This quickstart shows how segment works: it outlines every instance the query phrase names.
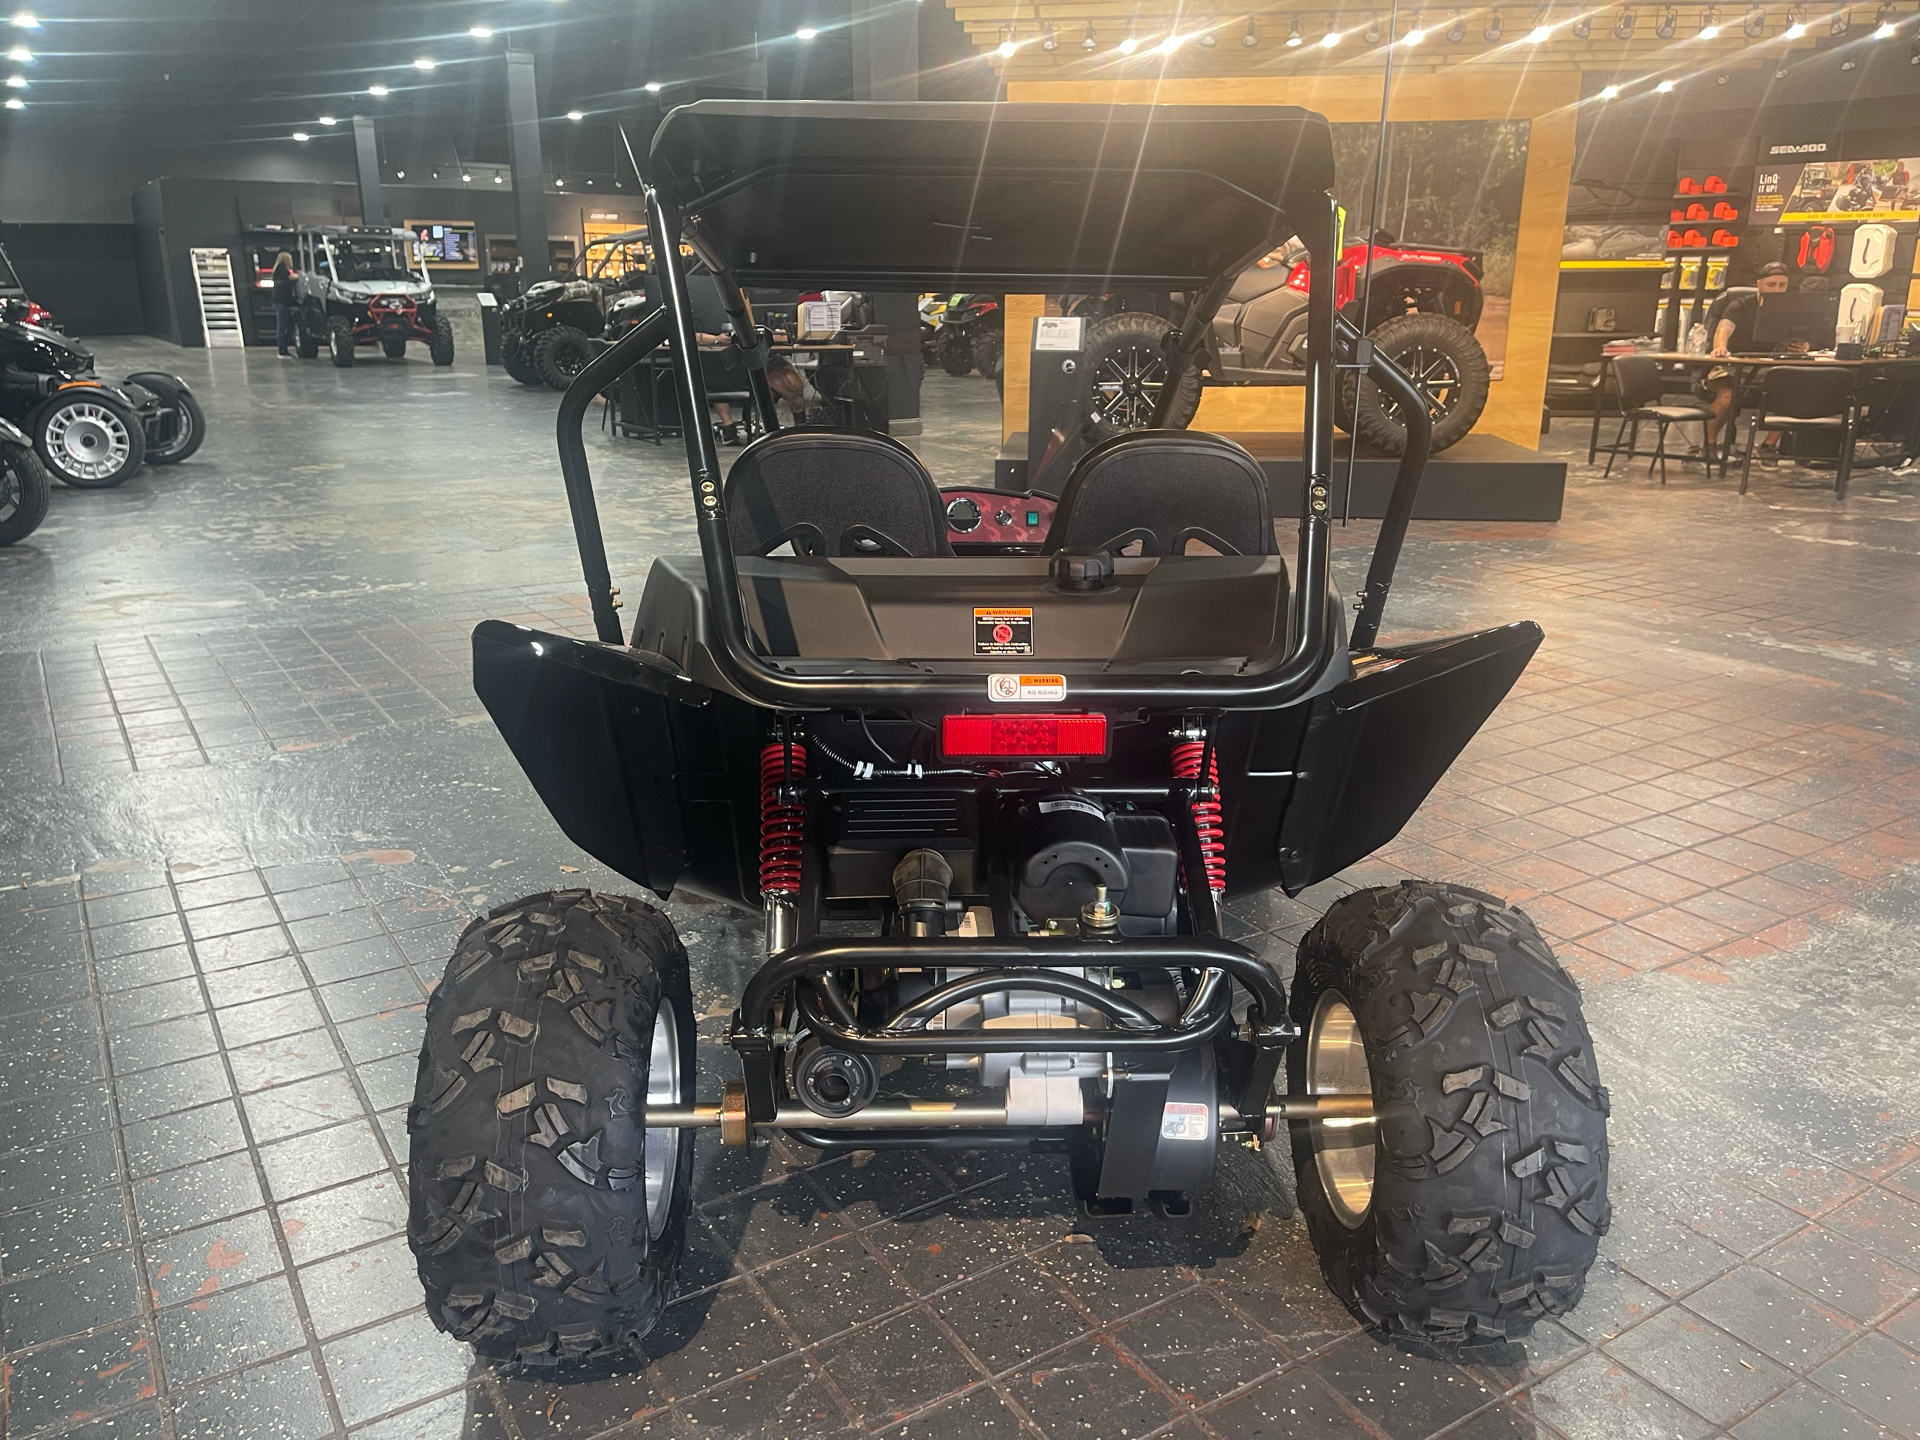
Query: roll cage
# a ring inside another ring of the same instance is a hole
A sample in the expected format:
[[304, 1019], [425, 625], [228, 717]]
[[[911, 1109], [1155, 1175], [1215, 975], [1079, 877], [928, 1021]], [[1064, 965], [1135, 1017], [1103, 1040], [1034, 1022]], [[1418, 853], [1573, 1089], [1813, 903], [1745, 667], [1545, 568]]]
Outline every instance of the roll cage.
[[[603, 388], [663, 343], [671, 345], [681, 414], [708, 413], [684, 258], [664, 236], [689, 244], [716, 276], [763, 424], [780, 429], [766, 375], [767, 337], [756, 328], [742, 286], [1038, 293], [1135, 288], [1187, 292], [1192, 298], [1173, 337], [1161, 413], [1205, 345], [1212, 319], [1240, 272], [1293, 235], [1311, 256], [1304, 448], [1306, 487], [1296, 552], [1297, 595], [1274, 646], [1228, 675], [1086, 671], [1065, 677], [1077, 703], [1193, 711], [1272, 708], [1300, 698], [1324, 671], [1340, 640], [1329, 592], [1329, 527], [1337, 506], [1332, 414], [1336, 364], [1361, 367], [1402, 404], [1413, 425], [1350, 636], [1355, 650], [1372, 645], [1427, 454], [1425, 410], [1410, 382], [1337, 315], [1333, 289], [1342, 234], [1327, 121], [1298, 107], [704, 102], [675, 109], [658, 128], [649, 157], [646, 200], [663, 302], [582, 370], [562, 399], [556, 423], [564, 482], [598, 638], [606, 648], [581, 661], [610, 677], [683, 697], [703, 688], [664, 658], [625, 646], [581, 432], [586, 408]], [[727, 686], [754, 703], [784, 711], [966, 705], [983, 699], [983, 677], [899, 662], [851, 661], [831, 669], [778, 664], [757, 651], [744, 614], [713, 436], [704, 425], [684, 430], [710, 614], [711, 655]]]

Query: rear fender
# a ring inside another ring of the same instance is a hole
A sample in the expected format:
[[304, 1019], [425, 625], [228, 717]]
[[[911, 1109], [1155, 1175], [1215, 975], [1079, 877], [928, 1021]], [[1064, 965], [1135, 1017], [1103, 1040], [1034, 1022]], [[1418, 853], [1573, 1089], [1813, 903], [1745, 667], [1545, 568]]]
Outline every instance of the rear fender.
[[167, 400], [180, 393], [191, 393], [190, 385], [179, 376], [165, 372], [136, 372], [126, 376], [126, 383], [139, 385], [160, 395]]
[[1534, 622], [1521, 623], [1413, 646], [1374, 650], [1375, 663], [1358, 660], [1356, 676], [1311, 701], [1295, 771], [1293, 790], [1280, 831], [1280, 884], [1292, 895], [1364, 858], [1394, 838], [1511, 688], [1544, 637]]
[[8, 421], [0, 418], [0, 442], [27, 449], [32, 449], [32, 441], [26, 433]]

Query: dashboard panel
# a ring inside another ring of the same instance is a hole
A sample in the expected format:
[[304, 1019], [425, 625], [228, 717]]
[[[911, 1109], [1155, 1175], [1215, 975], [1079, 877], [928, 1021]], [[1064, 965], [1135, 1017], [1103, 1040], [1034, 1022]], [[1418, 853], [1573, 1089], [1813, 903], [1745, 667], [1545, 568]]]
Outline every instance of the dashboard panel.
[[1058, 501], [1052, 497], [1031, 492], [1023, 493], [966, 487], [942, 488], [941, 495], [947, 519], [949, 541], [957, 548], [977, 546], [1039, 548], [1049, 531]]

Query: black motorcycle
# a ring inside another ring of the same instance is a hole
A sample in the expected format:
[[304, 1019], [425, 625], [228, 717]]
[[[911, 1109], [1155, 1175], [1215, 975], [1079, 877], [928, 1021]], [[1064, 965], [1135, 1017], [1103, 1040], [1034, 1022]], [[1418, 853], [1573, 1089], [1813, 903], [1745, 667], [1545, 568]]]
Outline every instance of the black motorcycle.
[[207, 421], [184, 380], [163, 372], [139, 372], [115, 383], [96, 375], [93, 356], [77, 347], [68, 336], [26, 320], [29, 301], [8, 298], [0, 312], [0, 419], [11, 421], [30, 438], [33, 449], [52, 477], [77, 488], [106, 488], [120, 484], [143, 463], [172, 464], [190, 457], [204, 440]]
[[0, 547], [11, 545], [29, 536], [44, 519], [49, 503], [50, 481], [27, 435], [12, 424], [0, 420]]

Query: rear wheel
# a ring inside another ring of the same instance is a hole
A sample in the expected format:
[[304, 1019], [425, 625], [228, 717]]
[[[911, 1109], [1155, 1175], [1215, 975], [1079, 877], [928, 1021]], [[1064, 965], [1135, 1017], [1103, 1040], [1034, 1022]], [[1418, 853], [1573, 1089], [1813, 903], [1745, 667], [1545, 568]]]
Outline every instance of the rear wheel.
[[592, 358], [591, 344], [587, 335], [576, 327], [565, 325], [556, 325], [541, 334], [534, 343], [532, 361], [542, 380], [551, 388], [564, 391]]
[[337, 316], [329, 319], [328, 336], [330, 357], [336, 368], [351, 368], [355, 359], [355, 346], [351, 323], [346, 318]]
[[1530, 1332], [1537, 1318], [1573, 1309], [1608, 1223], [1606, 1091], [1598, 1082], [1577, 988], [1525, 915], [1478, 891], [1408, 881], [1394, 887], [1362, 890], [1339, 899], [1301, 943], [1291, 1008], [1303, 1038], [1288, 1049], [1291, 1093], [1371, 1093], [1380, 1109], [1376, 1121], [1292, 1121], [1292, 1147], [1301, 1209], [1330, 1287], [1368, 1329], [1409, 1349], [1457, 1358], [1496, 1352]]
[[938, 335], [936, 350], [938, 362], [945, 373], [957, 377], [963, 377], [971, 373], [975, 365], [974, 349], [971, 341], [964, 331], [956, 327], [951, 329], [943, 328]]
[[443, 980], [431, 999], [410, 1126], [411, 1242], [434, 1323], [490, 1360], [515, 1369], [551, 1372], [624, 1355], [651, 1329], [670, 1297], [687, 1238], [693, 1167], [692, 1131], [645, 1128], [647, 1106], [694, 1102], [694, 1025], [685, 952], [664, 914], [636, 900], [579, 890], [538, 895], [502, 908], [465, 930]]
[[453, 328], [450, 319], [443, 315], [436, 315], [433, 327], [433, 336], [428, 345], [431, 362], [437, 367], [447, 367], [453, 363], [455, 355]]
[[46, 470], [32, 449], [12, 444], [0, 444], [0, 546], [8, 546], [25, 539], [42, 523], [49, 507], [51, 484]]
[[[1480, 418], [1489, 397], [1490, 369], [1486, 354], [1471, 330], [1449, 317], [1420, 313], [1392, 317], [1370, 332], [1375, 346], [1409, 376], [1426, 397], [1433, 428], [1430, 453], [1440, 453], [1462, 439]], [[1406, 446], [1406, 430], [1398, 402], [1387, 399], [1371, 380], [1357, 380], [1352, 372], [1345, 372], [1338, 408], [1351, 416], [1351, 430], [1359, 440], [1388, 454], [1400, 455]]]
[[204, 440], [207, 428], [205, 416], [194, 397], [184, 390], [173, 389], [162, 391], [158, 389], [164, 410], [154, 423], [154, 433], [148, 436], [146, 463], [160, 465], [180, 463], [196, 452]]
[[296, 319], [295, 348], [298, 358], [310, 360], [318, 356], [320, 345], [319, 337], [308, 329], [304, 322]]
[[[1097, 320], [1086, 328], [1085, 361], [1091, 384], [1088, 431], [1096, 441], [1129, 431], [1154, 427], [1154, 416], [1170, 369], [1165, 340], [1174, 328], [1168, 321], [1146, 312], [1132, 311]], [[1190, 366], [1182, 377], [1164, 428], [1184, 428], [1192, 422], [1201, 399], [1201, 376], [1197, 367]]]
[[503, 367], [511, 378], [522, 385], [539, 386], [545, 384], [531, 360], [531, 343], [523, 337], [515, 336], [503, 341], [502, 358]]
[[121, 484], [145, 462], [145, 431], [136, 415], [121, 404], [101, 398], [101, 392], [90, 387], [80, 387], [57, 395], [40, 410], [34, 424], [35, 449], [51, 476], [75, 488], [109, 488]]

